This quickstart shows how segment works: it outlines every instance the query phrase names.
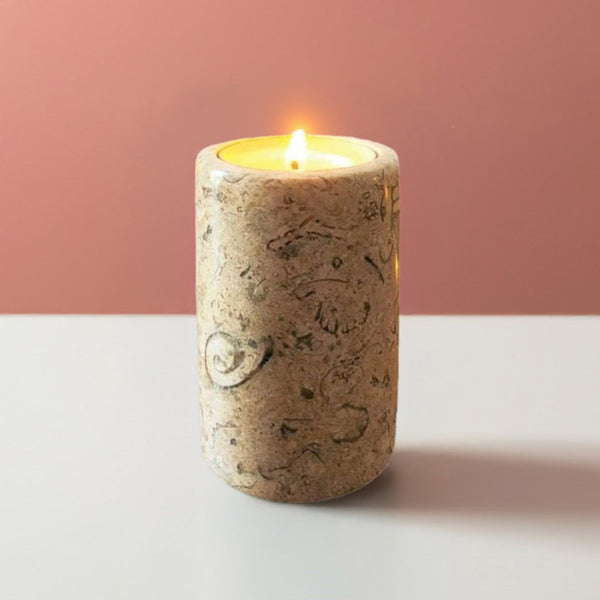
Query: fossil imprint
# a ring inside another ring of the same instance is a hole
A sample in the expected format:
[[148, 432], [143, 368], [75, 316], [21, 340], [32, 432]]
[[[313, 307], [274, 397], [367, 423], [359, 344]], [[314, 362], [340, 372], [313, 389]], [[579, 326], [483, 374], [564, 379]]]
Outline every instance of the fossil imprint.
[[236, 387], [246, 382], [269, 361], [273, 353], [273, 340], [269, 337], [263, 338], [258, 342], [251, 340], [243, 341], [226, 332], [218, 331], [210, 335], [206, 342], [204, 355], [207, 374], [213, 383], [219, 387], [225, 389]]

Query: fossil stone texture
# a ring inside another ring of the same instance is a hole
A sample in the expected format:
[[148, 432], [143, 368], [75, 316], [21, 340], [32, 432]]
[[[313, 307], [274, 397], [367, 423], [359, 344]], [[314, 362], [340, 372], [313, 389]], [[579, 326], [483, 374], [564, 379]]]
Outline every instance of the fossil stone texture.
[[340, 496], [364, 486], [383, 470], [393, 452], [397, 396], [398, 318], [398, 161], [392, 149], [372, 142], [355, 140], [372, 148], [378, 156], [368, 163], [329, 171], [283, 172], [252, 170], [224, 162], [217, 156], [224, 143], [204, 149], [198, 156], [196, 167], [196, 281], [203, 451], [213, 470], [233, 487], [262, 498], [292, 502], [318, 501]]

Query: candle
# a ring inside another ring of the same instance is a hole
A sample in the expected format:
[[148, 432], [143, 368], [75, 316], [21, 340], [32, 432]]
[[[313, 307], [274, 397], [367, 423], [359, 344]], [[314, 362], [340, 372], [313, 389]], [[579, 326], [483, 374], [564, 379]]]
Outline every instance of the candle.
[[398, 164], [394, 151], [378, 143], [348, 137], [307, 135], [301, 129], [288, 136], [270, 136], [238, 140], [210, 146], [199, 153], [196, 166], [196, 284], [203, 452], [211, 467], [232, 486], [256, 496], [281, 501], [316, 501], [343, 495], [365, 485], [382, 471], [393, 452], [397, 395], [398, 301]]
[[304, 130], [298, 129], [291, 136], [271, 136], [241, 140], [224, 146], [219, 152], [219, 157], [224, 161], [235, 165], [254, 169], [269, 170], [291, 170], [310, 171], [325, 170], [362, 164], [374, 160], [377, 156], [374, 149], [356, 140], [334, 136], [305, 135]]

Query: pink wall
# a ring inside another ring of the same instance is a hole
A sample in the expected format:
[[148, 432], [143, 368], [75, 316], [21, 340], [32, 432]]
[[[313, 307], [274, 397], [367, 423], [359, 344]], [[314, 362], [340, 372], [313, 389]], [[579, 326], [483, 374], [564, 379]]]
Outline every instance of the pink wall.
[[459, 313], [600, 313], [600, 83], [600, 3], [596, 0], [418, 0], [294, 0], [130, 0], [91, 2], [76, 0], [3, 0], [0, 5], [0, 312], [193, 312], [193, 163], [196, 152], [205, 145], [230, 138], [288, 131], [303, 123], [311, 132], [348, 134], [375, 139], [398, 149], [402, 170], [402, 288], [404, 312]]

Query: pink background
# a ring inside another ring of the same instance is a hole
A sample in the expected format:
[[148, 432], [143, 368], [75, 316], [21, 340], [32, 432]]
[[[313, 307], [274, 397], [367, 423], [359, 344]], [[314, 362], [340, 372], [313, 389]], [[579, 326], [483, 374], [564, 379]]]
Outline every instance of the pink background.
[[255, 1], [130, 0], [87, 2], [80, 0], [4, 0], [0, 1], [0, 312], [87, 312], [91, 313], [192, 312], [194, 266], [193, 165], [196, 152], [205, 145], [235, 137], [285, 132], [302, 125], [314, 133], [348, 134], [378, 140], [397, 149], [401, 163], [402, 311], [428, 313], [600, 313], [600, 35], [600, 3], [596, 0], [445, 0]]

